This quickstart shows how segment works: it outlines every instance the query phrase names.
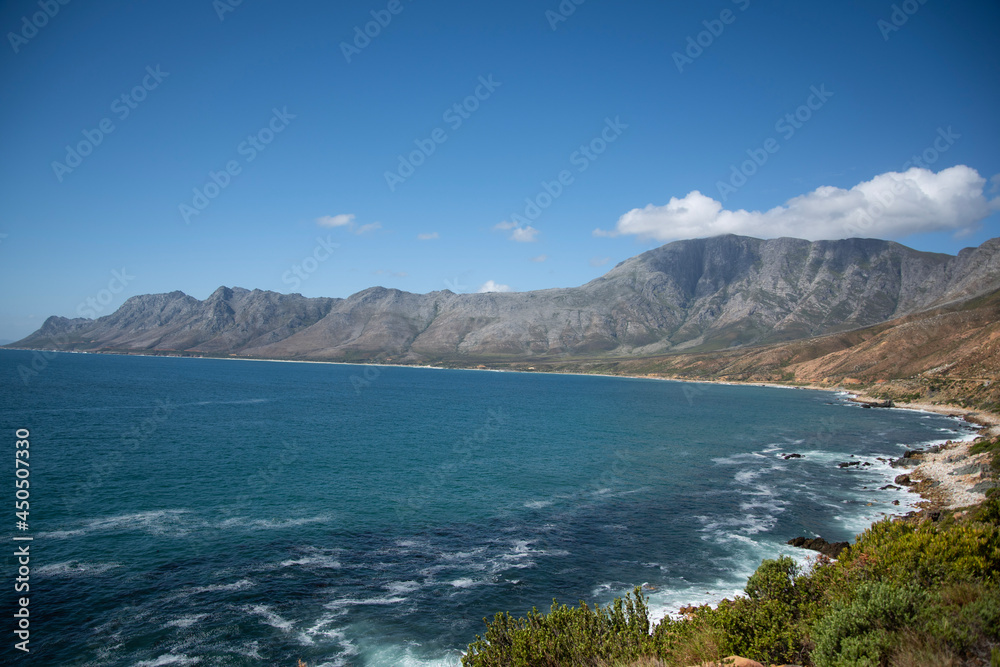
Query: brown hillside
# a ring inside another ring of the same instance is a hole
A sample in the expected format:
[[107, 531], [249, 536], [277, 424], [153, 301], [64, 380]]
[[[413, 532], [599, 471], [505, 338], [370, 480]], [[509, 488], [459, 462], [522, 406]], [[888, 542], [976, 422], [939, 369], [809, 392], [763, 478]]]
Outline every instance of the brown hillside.
[[966, 402], [970, 405], [996, 410], [1000, 403], [1000, 291], [972, 301], [904, 317], [872, 327], [795, 342], [711, 353], [675, 355], [646, 359], [626, 359], [603, 362], [534, 364], [541, 370], [575, 371], [745, 382], [780, 382], [828, 386], [853, 386], [884, 397], [911, 400], [921, 398], [946, 402]]

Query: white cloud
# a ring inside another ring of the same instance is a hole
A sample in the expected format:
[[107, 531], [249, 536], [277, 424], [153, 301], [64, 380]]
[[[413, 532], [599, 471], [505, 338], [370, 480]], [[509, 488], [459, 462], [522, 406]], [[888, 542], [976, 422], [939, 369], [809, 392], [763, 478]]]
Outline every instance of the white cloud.
[[355, 218], [355, 214], [340, 214], [332, 216], [324, 216], [318, 219], [317, 222], [320, 226], [327, 227], [340, 227], [344, 226], [353, 227], [353, 222]]
[[377, 222], [361, 225], [355, 229], [355, 220], [356, 216], [353, 214], [339, 214], [332, 216], [324, 216], [317, 219], [317, 222], [320, 226], [333, 228], [344, 227], [350, 232], [356, 235], [360, 235], [377, 230], [382, 228], [381, 223]]
[[548, 256], [544, 254], [538, 256], [530, 258], [529, 261], [537, 263], [541, 263], [546, 261], [548, 258]]
[[434, 240], [439, 238], [439, 232], [434, 232], [432, 233], [422, 233], [417, 235], [417, 239], [423, 241]]
[[606, 265], [611, 261], [609, 257], [600, 258], [596, 257], [589, 259], [589, 264], [593, 267], [600, 267]]
[[503, 292], [509, 292], [513, 291], [511, 287], [503, 284], [499, 284], [492, 280], [489, 280], [478, 289], [478, 293]]
[[530, 226], [523, 227], [514, 228], [509, 239], [518, 242], [534, 242], [539, 232], [540, 231]]
[[594, 230], [594, 236], [634, 235], [641, 238], [661, 241], [712, 236], [729, 233], [767, 238], [786, 236], [813, 240], [855, 237], [900, 238], [917, 233], [940, 231], [952, 231], [959, 235], [974, 232], [978, 223], [998, 208], [998, 199], [988, 200], [984, 192], [987, 180], [970, 167], [959, 165], [935, 173], [926, 169], [912, 168], [904, 173], [888, 172], [861, 183], [848, 190], [830, 186], [823, 186], [767, 211], [725, 210], [721, 203], [695, 190], [680, 199], [674, 197], [665, 205], [634, 209], [621, 217], [612, 231]]
[[368, 232], [375, 231], [382, 228], [382, 223], [376, 222], [374, 223], [366, 224], [361, 226], [356, 230], [355, 235], [361, 235]]
[[373, 272], [374, 275], [385, 275], [400, 278], [404, 278], [408, 277], [408, 272], [397, 272], [386, 270], [380, 269]]
[[494, 226], [495, 230], [507, 231], [511, 232], [509, 239], [518, 242], [534, 242], [540, 231], [528, 225], [522, 226], [515, 222], [504, 221]]

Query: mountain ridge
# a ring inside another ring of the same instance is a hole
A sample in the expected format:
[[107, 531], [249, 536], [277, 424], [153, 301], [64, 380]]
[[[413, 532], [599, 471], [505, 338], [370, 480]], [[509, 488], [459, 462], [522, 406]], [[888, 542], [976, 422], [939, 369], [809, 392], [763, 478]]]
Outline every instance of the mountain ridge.
[[284, 359], [414, 363], [634, 356], [710, 351], [804, 339], [861, 328], [986, 294], [1000, 288], [1000, 237], [953, 255], [917, 251], [895, 242], [869, 239], [811, 242], [793, 238], [765, 239], [728, 235], [670, 243], [625, 260], [603, 275], [581, 286], [515, 293], [456, 294], [448, 290], [417, 294], [381, 287], [368, 288], [346, 298], [314, 297], [222, 286], [202, 301], [178, 291], [131, 297], [116, 311], [97, 320], [50, 317], [36, 332], [9, 347], [199, 354]]

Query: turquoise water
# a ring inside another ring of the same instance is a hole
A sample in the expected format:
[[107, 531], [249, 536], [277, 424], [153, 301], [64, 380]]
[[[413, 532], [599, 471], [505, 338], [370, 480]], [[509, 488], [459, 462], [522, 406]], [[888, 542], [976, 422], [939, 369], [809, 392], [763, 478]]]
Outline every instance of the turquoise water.
[[[802, 560], [809, 554], [782, 544], [798, 534], [848, 540], [883, 513], [902, 512], [912, 498], [902, 491], [878, 490], [897, 473], [877, 459], [899, 456], [907, 446], [969, 436], [970, 429], [958, 420], [905, 410], [863, 410], [831, 392], [689, 384], [651, 380], [338, 365], [56, 354], [42, 364], [34, 352], [0, 351], [0, 403], [9, 452], [20, 427], [31, 431], [32, 651], [25, 665], [296, 665], [452, 665], [494, 612], [548, 608], [552, 600], [606, 602], [639, 584], [648, 584], [651, 605], [660, 615], [683, 604], [731, 597], [763, 558], [787, 552]], [[18, 565], [8, 554], [2, 576], [13, 580]], [[34, 360], [38, 372], [24, 381], [18, 371]], [[870, 462], [868, 467], [839, 469], [838, 461]], [[4, 487], [13, 502], [13, 461]], [[7, 592], [4, 609], [13, 609], [14, 593]], [[0, 653], [17, 656], [9, 639]], [[10, 515], [7, 540], [16, 532]]]

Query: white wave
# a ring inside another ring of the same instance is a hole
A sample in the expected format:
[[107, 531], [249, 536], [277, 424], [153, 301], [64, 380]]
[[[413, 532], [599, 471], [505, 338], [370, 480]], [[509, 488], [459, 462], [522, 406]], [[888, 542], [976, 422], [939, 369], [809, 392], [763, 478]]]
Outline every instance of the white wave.
[[342, 566], [341, 562], [330, 556], [325, 556], [320, 555], [316, 556], [307, 556], [299, 559], [282, 561], [279, 565], [281, 567], [290, 567], [294, 566], [311, 567], [316, 567], [326, 569], [340, 569]]
[[187, 522], [184, 517], [188, 510], [157, 510], [102, 518], [90, 519], [80, 528], [39, 533], [39, 537], [44, 537], [52, 539], [63, 539], [88, 535], [95, 532], [118, 531], [133, 531], [137, 530], [154, 534], [163, 534], [169, 532], [182, 534], [188, 532], [185, 526]]
[[198, 623], [203, 619], [208, 617], [208, 614], [198, 614], [196, 615], [186, 616], [175, 619], [166, 623], [164, 627], [175, 627], [185, 629], [190, 627]]
[[449, 656], [429, 658], [418, 655], [413, 648], [420, 646], [415, 643], [413, 646], [379, 646], [368, 650], [364, 650], [365, 664], [374, 667], [459, 667], [462, 653], [454, 650]]
[[690, 584], [672, 589], [647, 593], [647, 604], [651, 621], [657, 622], [669, 616], [673, 618], [680, 618], [679, 609], [685, 606], [700, 606], [704, 605], [717, 606], [722, 599], [731, 599], [744, 594], [743, 588], [735, 581], [726, 581], [718, 580], [710, 583]]
[[323, 615], [313, 626], [306, 629], [299, 634], [299, 641], [305, 645], [315, 645], [317, 637], [325, 643], [335, 642], [345, 647], [341, 655], [352, 655], [356, 653], [356, 649], [347, 638], [343, 629], [330, 627], [342, 614]]
[[452, 587], [459, 588], [469, 588], [474, 586], [478, 583], [476, 581], [470, 578], [461, 578], [449, 582]]
[[415, 540], [398, 540], [396, 543], [397, 546], [410, 549], [417, 548], [425, 548], [429, 546], [427, 542]]
[[444, 560], [451, 562], [457, 561], [461, 562], [472, 561], [478, 561], [480, 556], [486, 551], [486, 547], [479, 547], [469, 551], [440, 554], [440, 557]]
[[332, 517], [325, 515], [320, 516], [299, 518], [295, 519], [254, 519], [247, 517], [235, 517], [222, 522], [218, 525], [223, 528], [241, 528], [253, 530], [264, 530], [281, 529], [295, 527], [317, 523], [327, 523], [332, 521]]
[[200, 401], [183, 404], [180, 406], [193, 406], [220, 405], [249, 405], [272, 402], [275, 399], [263, 398], [254, 398], [250, 399], [246, 399], [223, 401]]
[[335, 610], [343, 607], [356, 606], [385, 605], [390, 605], [405, 602], [409, 599], [405, 597], [392, 596], [388, 597], [382, 597], [362, 599], [360, 598], [344, 598], [332, 601], [324, 605], [326, 609]]
[[99, 575], [116, 568], [122, 567], [122, 563], [90, 563], [75, 561], [67, 561], [65, 562], [41, 566], [34, 569], [35, 573], [44, 576], [56, 576]]
[[524, 507], [531, 509], [541, 509], [553, 505], [555, 501], [547, 500], [536, 500], [534, 501], [528, 501], [524, 503]]
[[385, 586], [386, 590], [391, 594], [396, 596], [408, 594], [420, 589], [422, 585], [416, 581], [409, 580], [409, 581], [394, 582]]
[[201, 662], [201, 658], [190, 658], [185, 655], [167, 654], [159, 657], [153, 660], [136, 662], [134, 667], [161, 667], [167, 665], [193, 665]]
[[759, 452], [746, 452], [729, 455], [729, 456], [712, 458], [711, 461], [719, 465], [746, 465], [747, 463], [769, 458], [767, 455]]
[[273, 611], [266, 605], [250, 605], [242, 608], [252, 615], [260, 616], [265, 624], [287, 633], [291, 631], [294, 626], [294, 622], [283, 618]]
[[197, 593], [227, 591], [234, 591], [245, 590], [254, 586], [254, 582], [248, 579], [242, 579], [236, 582], [228, 584], [215, 584], [193, 588], [189, 590], [192, 594]]

